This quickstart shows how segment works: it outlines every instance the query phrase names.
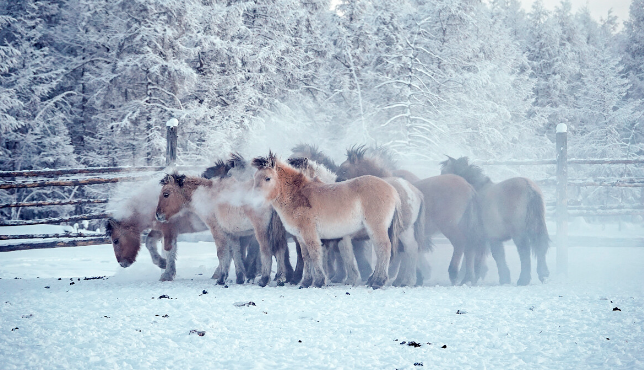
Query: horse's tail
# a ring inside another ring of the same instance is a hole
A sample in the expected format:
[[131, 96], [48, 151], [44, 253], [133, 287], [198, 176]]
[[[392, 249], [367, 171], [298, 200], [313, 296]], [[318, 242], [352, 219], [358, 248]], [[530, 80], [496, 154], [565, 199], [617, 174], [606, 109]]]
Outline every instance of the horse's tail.
[[416, 240], [419, 245], [419, 251], [427, 251], [431, 252], [433, 249], [433, 245], [431, 241], [431, 236], [426, 234], [425, 230], [426, 216], [426, 209], [424, 197], [421, 193], [420, 196], [421, 202], [417, 218], [414, 224], [414, 235]]
[[545, 207], [542, 194], [533, 184], [530, 184], [525, 218], [526, 226], [524, 237], [531, 247], [533, 255], [545, 255], [549, 247], [550, 240], [545, 220]]
[[277, 251], [284, 247], [286, 244], [286, 231], [282, 222], [279, 216], [273, 208], [271, 214], [271, 218], [268, 227], [269, 242], [270, 244], [272, 254], [275, 255]]
[[391, 246], [391, 258], [393, 258], [397, 252], [399, 247], [399, 236], [403, 229], [403, 222], [401, 216], [401, 204], [400, 200], [397, 200], [395, 209], [391, 223], [388, 229], [388, 235], [390, 240]]
[[466, 248], [472, 248], [477, 255], [486, 254], [488, 250], [486, 247], [486, 236], [484, 228], [480, 202], [480, 197], [476, 191], [472, 189], [472, 193], [463, 216], [460, 221], [458, 228], [464, 232], [467, 240]]

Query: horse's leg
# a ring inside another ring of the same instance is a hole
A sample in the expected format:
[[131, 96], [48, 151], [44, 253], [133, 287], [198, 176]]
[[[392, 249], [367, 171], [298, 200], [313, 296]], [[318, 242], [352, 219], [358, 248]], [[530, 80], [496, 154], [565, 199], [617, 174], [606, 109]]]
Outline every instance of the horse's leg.
[[151, 230], [146, 237], [145, 242], [146, 247], [150, 254], [153, 263], [162, 269], [166, 269], [166, 259], [159, 254], [157, 250], [157, 243], [162, 237], [162, 232], [158, 230]]
[[426, 251], [421, 251], [418, 256], [417, 269], [418, 275], [416, 285], [418, 286], [422, 286], [424, 281], [430, 280], [431, 276], [431, 266], [427, 258], [428, 252]]
[[335, 260], [334, 251], [332, 246], [334, 245], [335, 241], [327, 241], [323, 243], [322, 255], [323, 253], [323, 264], [325, 272], [327, 276], [331, 277], [331, 282], [335, 283], [338, 281], [334, 281], [335, 273], [335, 263], [334, 265]]
[[388, 272], [387, 270], [389, 265], [391, 254], [391, 242], [390, 242], [387, 229], [382, 230], [374, 230], [370, 235], [376, 254], [377, 259], [375, 268], [373, 273], [367, 281], [367, 285], [375, 289], [384, 286], [388, 278]]
[[394, 255], [390, 260], [389, 266], [388, 269], [388, 276], [391, 278], [395, 278], [399, 272], [401, 267], [402, 261], [405, 255], [404, 251], [397, 251]]
[[284, 284], [292, 279], [293, 271], [289, 258], [289, 254], [287, 241], [285, 235], [282, 239], [277, 241], [278, 244], [275, 249], [274, 253], [277, 263], [277, 271], [275, 277], [278, 286], [283, 286]]
[[308, 251], [304, 242], [298, 237], [297, 240], [298, 240], [297, 245], [299, 245], [303, 261], [302, 266], [302, 276], [300, 286], [306, 288], [311, 287], [313, 280], [310, 257]]
[[476, 282], [474, 270], [475, 258], [475, 251], [471, 246], [467, 246], [465, 253], [465, 258], [463, 264], [465, 268], [465, 275], [460, 285], [464, 285], [468, 283], [475, 286]]
[[177, 234], [173, 229], [168, 227], [163, 229], [164, 249], [166, 253], [166, 268], [164, 272], [160, 277], [160, 281], [171, 281], [175, 279], [176, 273], [177, 240]]
[[352, 241], [353, 245], [354, 253], [360, 274], [363, 281], [366, 281], [372, 272], [371, 262], [371, 257], [372, 251], [371, 244], [364, 240], [359, 240], [357, 241]]
[[530, 245], [522, 241], [516, 242], [519, 240], [514, 240], [518, 251], [521, 263], [521, 271], [517, 285], [520, 286], [524, 286], [529, 284], [531, 279], [531, 266]]
[[225, 234], [217, 232], [218, 233], [213, 232], [213, 238], [215, 241], [216, 246], [219, 265], [212, 277], [214, 279], [216, 279], [216, 283], [220, 285], [224, 285], [227, 279], [230, 269], [231, 257], [231, 246], [228, 239], [229, 239]]
[[347, 271], [347, 276], [345, 284], [350, 285], [356, 286], [361, 280], [356, 260], [353, 252], [353, 248], [351, 238], [352, 237], [346, 236], [338, 243], [339, 251]]
[[231, 248], [234, 263], [235, 267], [236, 279], [236, 284], [242, 284], [245, 282], [246, 272], [243, 258], [241, 248], [240, 238], [232, 235], [228, 235], [228, 241]]
[[483, 281], [487, 273], [488, 269], [486, 262], [487, 252], [487, 246], [483, 245], [482, 247], [478, 247], [475, 252], [474, 268], [475, 278], [474, 283], [477, 283], [479, 279]]
[[492, 240], [489, 242], [491, 253], [496, 263], [498, 271], [500, 284], [507, 284], [511, 283], [510, 271], [507, 265], [503, 243], [500, 241]]
[[451, 235], [447, 236], [454, 248], [453, 253], [448, 270], [449, 277], [452, 284], [454, 285], [457, 284], [459, 267], [465, 250], [466, 242], [464, 237], [459, 235]]
[[418, 255], [418, 244], [415, 238], [414, 232], [414, 228], [410, 227], [402, 232], [399, 236], [399, 238], [403, 245], [405, 252], [403, 258], [403, 262], [396, 278], [392, 284], [394, 286], [415, 286], [417, 278], [416, 270]]
[[299, 283], [302, 279], [304, 264], [301, 247], [297, 238], [293, 237], [295, 241], [297, 258], [296, 267], [291, 280], [290, 283], [294, 285]]
[[547, 249], [542, 250], [544, 251], [537, 251], [537, 271], [539, 278], [542, 283], [546, 282], [546, 281], [549, 276], [549, 270], [546, 261], [546, 253]]
[[[314, 228], [310, 230], [303, 230], [300, 242], [303, 250], [306, 249], [308, 256], [310, 273], [312, 276], [312, 284], [317, 287], [320, 287], [326, 284], [326, 278], [324, 272], [322, 260], [322, 247], [321, 242]], [[305, 269], [305, 275], [307, 272]]]
[[266, 228], [259, 225], [255, 228], [255, 235], [260, 247], [261, 261], [261, 277], [258, 283], [259, 286], [264, 287], [269, 283], [272, 265], [272, 249], [270, 243], [270, 239]]
[[[334, 278], [337, 282], [341, 283], [347, 278], [347, 273], [344, 260], [342, 254], [341, 250], [339, 248], [339, 242], [336, 242], [331, 246], [334, 252], [333, 254], [335, 275]], [[351, 250], [351, 255], [353, 255], [353, 250]]]

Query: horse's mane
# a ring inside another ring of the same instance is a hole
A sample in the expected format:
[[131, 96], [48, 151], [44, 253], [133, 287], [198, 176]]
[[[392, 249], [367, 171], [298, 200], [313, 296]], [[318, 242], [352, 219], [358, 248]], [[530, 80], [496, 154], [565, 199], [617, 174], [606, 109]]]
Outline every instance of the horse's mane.
[[387, 154], [387, 160], [383, 159], [385, 151], [385, 149], [381, 147], [372, 148], [368, 148], [364, 145], [355, 145], [348, 149], [347, 150], [347, 160], [353, 165], [357, 165], [369, 168], [372, 175], [380, 177], [388, 177], [392, 176], [391, 171], [396, 169], [392, 158]]
[[381, 145], [376, 145], [376, 146], [368, 149], [367, 152], [368, 155], [373, 158], [377, 158], [382, 166], [391, 171], [396, 170], [399, 168], [396, 160], [390, 150], [385, 147]]
[[247, 167], [247, 163], [246, 161], [240, 153], [236, 152], [232, 153], [231, 152], [230, 159], [227, 161], [227, 165], [231, 168], [236, 168], [242, 170], [243, 170]]
[[442, 170], [447, 169], [451, 173], [462, 177], [477, 190], [478, 190], [486, 184], [491, 181], [489, 177], [484, 174], [482, 168], [476, 165], [470, 164], [468, 157], [461, 157], [457, 159], [450, 157], [447, 160], [440, 163]]
[[[337, 175], [322, 164], [318, 163], [313, 160], [310, 160], [304, 157], [299, 157], [297, 158], [288, 158], [288, 164], [304, 173], [308, 170], [312, 171], [311, 172], [310, 176], [313, 180], [317, 180], [324, 183], [331, 183], [335, 182]], [[306, 175], [310, 175], [307, 172]]]
[[110, 218], [106, 221], [105, 230], [105, 234], [109, 237], [111, 236], [113, 231], [113, 227], [112, 222], [116, 222], [117, 221], [112, 218]]
[[290, 150], [294, 153], [304, 153], [303, 156], [308, 158], [320, 164], [322, 164], [328, 169], [333, 172], [337, 172], [338, 167], [332, 159], [320, 151], [316, 145], [306, 144], [298, 144]]
[[160, 180], [160, 184], [162, 185], [166, 185], [171, 182], [170, 181], [171, 179], [175, 182], [181, 187], [183, 186], [184, 182], [186, 179], [186, 175], [181, 175], [175, 172], [175, 173], [170, 174], [166, 174], [163, 179]]
[[202, 173], [201, 177], [208, 179], [219, 178], [223, 178], [228, 176], [228, 172], [232, 167], [229, 162], [230, 161], [225, 162], [222, 160], [217, 160], [214, 166], [209, 167]]

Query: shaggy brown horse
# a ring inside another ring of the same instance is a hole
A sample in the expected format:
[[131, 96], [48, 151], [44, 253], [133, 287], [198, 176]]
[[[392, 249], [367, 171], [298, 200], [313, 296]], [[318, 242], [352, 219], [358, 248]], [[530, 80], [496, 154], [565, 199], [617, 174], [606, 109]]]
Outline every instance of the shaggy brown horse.
[[[145, 239], [145, 243], [154, 264], [165, 270], [160, 279], [162, 281], [172, 281], [176, 275], [176, 260], [177, 248], [176, 239], [179, 234], [198, 232], [208, 230], [207, 226], [192, 212], [183, 212], [173, 217], [166, 223], [157, 222], [155, 218], [155, 209], [158, 199], [157, 195], [162, 187], [158, 184], [151, 186], [145, 183], [138, 192], [119, 207], [121, 212], [107, 220], [106, 227], [106, 234], [110, 237], [117, 261], [124, 268], [128, 267], [135, 262], [141, 243], [141, 233], [150, 229]], [[259, 252], [259, 245], [253, 236], [240, 238], [243, 259], [248, 279], [253, 279], [257, 275]], [[232, 165], [219, 165], [208, 168], [201, 176], [207, 178], [226, 176]], [[163, 238], [164, 250], [169, 258], [168, 261], [157, 252], [157, 243]], [[219, 276], [219, 269], [215, 273], [217, 279]]]
[[[401, 214], [403, 229], [401, 236], [401, 241], [405, 251], [400, 255], [405, 261], [394, 260], [389, 270], [391, 275], [397, 277], [391, 285], [398, 286], [412, 286], [416, 284], [417, 280], [416, 268], [419, 255], [419, 245], [425, 244], [424, 226], [425, 216], [424, 195], [410, 183], [402, 178], [394, 176], [382, 166], [377, 166], [375, 158], [365, 158], [366, 149], [362, 147], [353, 147], [347, 151], [347, 160], [339, 166], [337, 181], [343, 181], [365, 175], [371, 175], [381, 178], [395, 188], [402, 201]], [[402, 266], [396, 276], [395, 272], [402, 261]], [[368, 161], [371, 165], [366, 165]]]
[[[141, 233], [147, 229], [151, 229], [146, 238], [145, 243], [154, 264], [165, 270], [159, 281], [172, 281], [176, 274], [175, 262], [176, 258], [176, 239], [179, 234], [197, 232], [207, 230], [207, 226], [192, 213], [187, 213], [174, 218], [167, 223], [163, 224], [155, 221], [153, 209], [145, 215], [134, 211], [128, 216], [119, 219], [109, 218], [106, 227], [106, 232], [111, 240], [117, 261], [124, 268], [128, 267], [135, 262], [141, 245]], [[168, 261], [157, 252], [157, 242], [163, 237], [164, 249], [168, 255]]]
[[[308, 163], [318, 164], [322, 166], [322, 169], [317, 168], [315, 169], [323, 174], [316, 173], [322, 182], [335, 182], [335, 177], [338, 167], [334, 161], [320, 150], [315, 145], [305, 144], [300, 144], [292, 148], [292, 153], [288, 160], [295, 160], [299, 158], [305, 158], [312, 162]], [[354, 253], [362, 279], [366, 281], [372, 273], [372, 247], [368, 240], [357, 240], [353, 239], [353, 249]], [[325, 249], [327, 255], [325, 259], [325, 263], [328, 271], [332, 272], [331, 281], [335, 283], [344, 281], [346, 274], [346, 270], [339, 252], [336, 247]], [[300, 255], [298, 255], [298, 261], [294, 276], [298, 275], [301, 279], [301, 266], [303, 266]], [[333, 175], [333, 181], [329, 181], [330, 177], [326, 172], [328, 169]]]
[[185, 208], [195, 213], [209, 228], [216, 243], [221, 273], [217, 280], [218, 284], [223, 284], [229, 271], [230, 261], [227, 255], [232, 248], [238, 283], [244, 281], [245, 269], [242, 258], [239, 237], [254, 234], [260, 246], [261, 260], [261, 278], [258, 284], [263, 287], [269, 282], [272, 262], [271, 253], [277, 254], [278, 269], [275, 279], [280, 285], [291, 279], [292, 269], [289, 259], [284, 230], [280, 220], [270, 206], [257, 206], [245, 200], [252, 189], [253, 180], [239, 181], [234, 177], [228, 177], [209, 179], [173, 174], [165, 177], [162, 181], [162, 188], [158, 203], [156, 217], [158, 221], [165, 222]]
[[388, 276], [387, 269], [391, 255], [397, 248], [397, 243], [401, 229], [400, 210], [401, 203], [395, 188], [384, 181], [372, 176], [365, 176], [342, 183], [328, 184], [312, 180], [297, 170], [277, 159], [274, 154], [270, 153], [268, 157], [255, 158], [252, 163], [258, 169], [255, 175], [255, 188], [277, 211], [287, 231], [296, 236], [301, 245], [304, 262], [304, 276], [301, 284], [305, 287], [312, 285], [319, 287], [326, 283], [321, 256], [321, 239], [332, 239], [343, 238], [342, 253], [346, 253], [351, 250], [351, 237], [367, 234], [374, 244], [377, 260], [375, 271], [367, 281], [367, 285], [377, 289], [386, 283]]
[[[431, 235], [441, 232], [449, 239], [454, 248], [453, 254], [448, 270], [450, 279], [453, 284], [457, 283], [459, 266], [464, 253], [466, 257], [465, 261], [466, 273], [461, 283], [469, 283], [475, 284], [485, 267], [482, 262], [485, 251], [480, 222], [478, 215], [477, 194], [473, 187], [462, 178], [454, 175], [442, 175], [428, 178], [412, 183], [424, 195], [425, 209], [425, 234], [428, 239], [421, 243], [421, 250], [429, 248]], [[368, 174], [385, 177], [393, 175], [387, 164], [388, 160], [383, 160], [374, 150], [372, 155], [367, 155], [367, 149], [363, 146], [353, 147], [347, 151], [347, 160], [340, 166], [338, 177], [347, 178]]]
[[521, 262], [521, 272], [517, 284], [521, 286], [529, 284], [531, 279], [531, 250], [537, 259], [537, 271], [539, 278], [543, 283], [550, 274], [546, 262], [546, 255], [549, 245], [549, 238], [545, 221], [545, 208], [541, 191], [535, 183], [529, 179], [521, 177], [512, 178], [496, 184], [484, 175], [480, 167], [469, 164], [467, 156], [456, 159], [448, 156], [448, 160], [441, 163], [442, 169], [441, 173], [449, 173], [461, 176], [475, 187], [481, 198], [481, 214], [487, 242], [489, 243], [492, 254], [497, 264], [501, 284], [510, 283], [510, 273], [506, 263], [503, 242], [512, 239], [517, 247]]

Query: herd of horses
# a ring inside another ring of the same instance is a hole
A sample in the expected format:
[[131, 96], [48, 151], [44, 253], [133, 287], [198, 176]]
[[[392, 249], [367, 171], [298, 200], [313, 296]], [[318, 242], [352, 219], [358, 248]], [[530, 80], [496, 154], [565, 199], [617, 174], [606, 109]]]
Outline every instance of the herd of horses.
[[[236, 153], [210, 167], [200, 176], [189, 176], [177, 173], [167, 174], [154, 189], [143, 189], [150, 196], [159, 197], [155, 207], [132, 197], [125, 213], [108, 220], [106, 230], [111, 239], [117, 261], [123, 268], [133, 264], [140, 249], [142, 231], [150, 230], [144, 241], [154, 264], [165, 270], [159, 280], [172, 281], [176, 274], [177, 238], [178, 234], [209, 230], [215, 241], [219, 263], [212, 277], [219, 284], [225, 284], [233, 261], [237, 284], [254, 281], [259, 274], [258, 286], [266, 286], [270, 281], [273, 256], [278, 264], [274, 279], [278, 285], [291, 284], [320, 287], [328, 283], [363, 284], [371, 287], [420, 285], [430, 275], [429, 254], [432, 249], [431, 236], [441, 232], [452, 244], [453, 252], [448, 271], [452, 284], [474, 284], [486, 274], [486, 257], [490, 251], [497, 265], [501, 285], [511, 282], [502, 242], [513, 239], [522, 265], [517, 285], [528, 285], [531, 279], [531, 254], [536, 256], [538, 277], [542, 282], [550, 275], [545, 259], [549, 244], [542, 193], [533, 181], [522, 177], [512, 178], [496, 184], [484, 175], [480, 167], [470, 164], [467, 157], [449, 158], [441, 164], [441, 175], [421, 179], [412, 173], [399, 168], [385, 149], [355, 146], [347, 150], [347, 159], [338, 166], [315, 146], [302, 144], [295, 147], [287, 161], [280, 160], [274, 153], [248, 161]], [[295, 242], [297, 257], [296, 269], [291, 266], [288, 245], [289, 238]], [[157, 242], [162, 238], [165, 258], [157, 252]], [[464, 273], [459, 276], [462, 259]]]

